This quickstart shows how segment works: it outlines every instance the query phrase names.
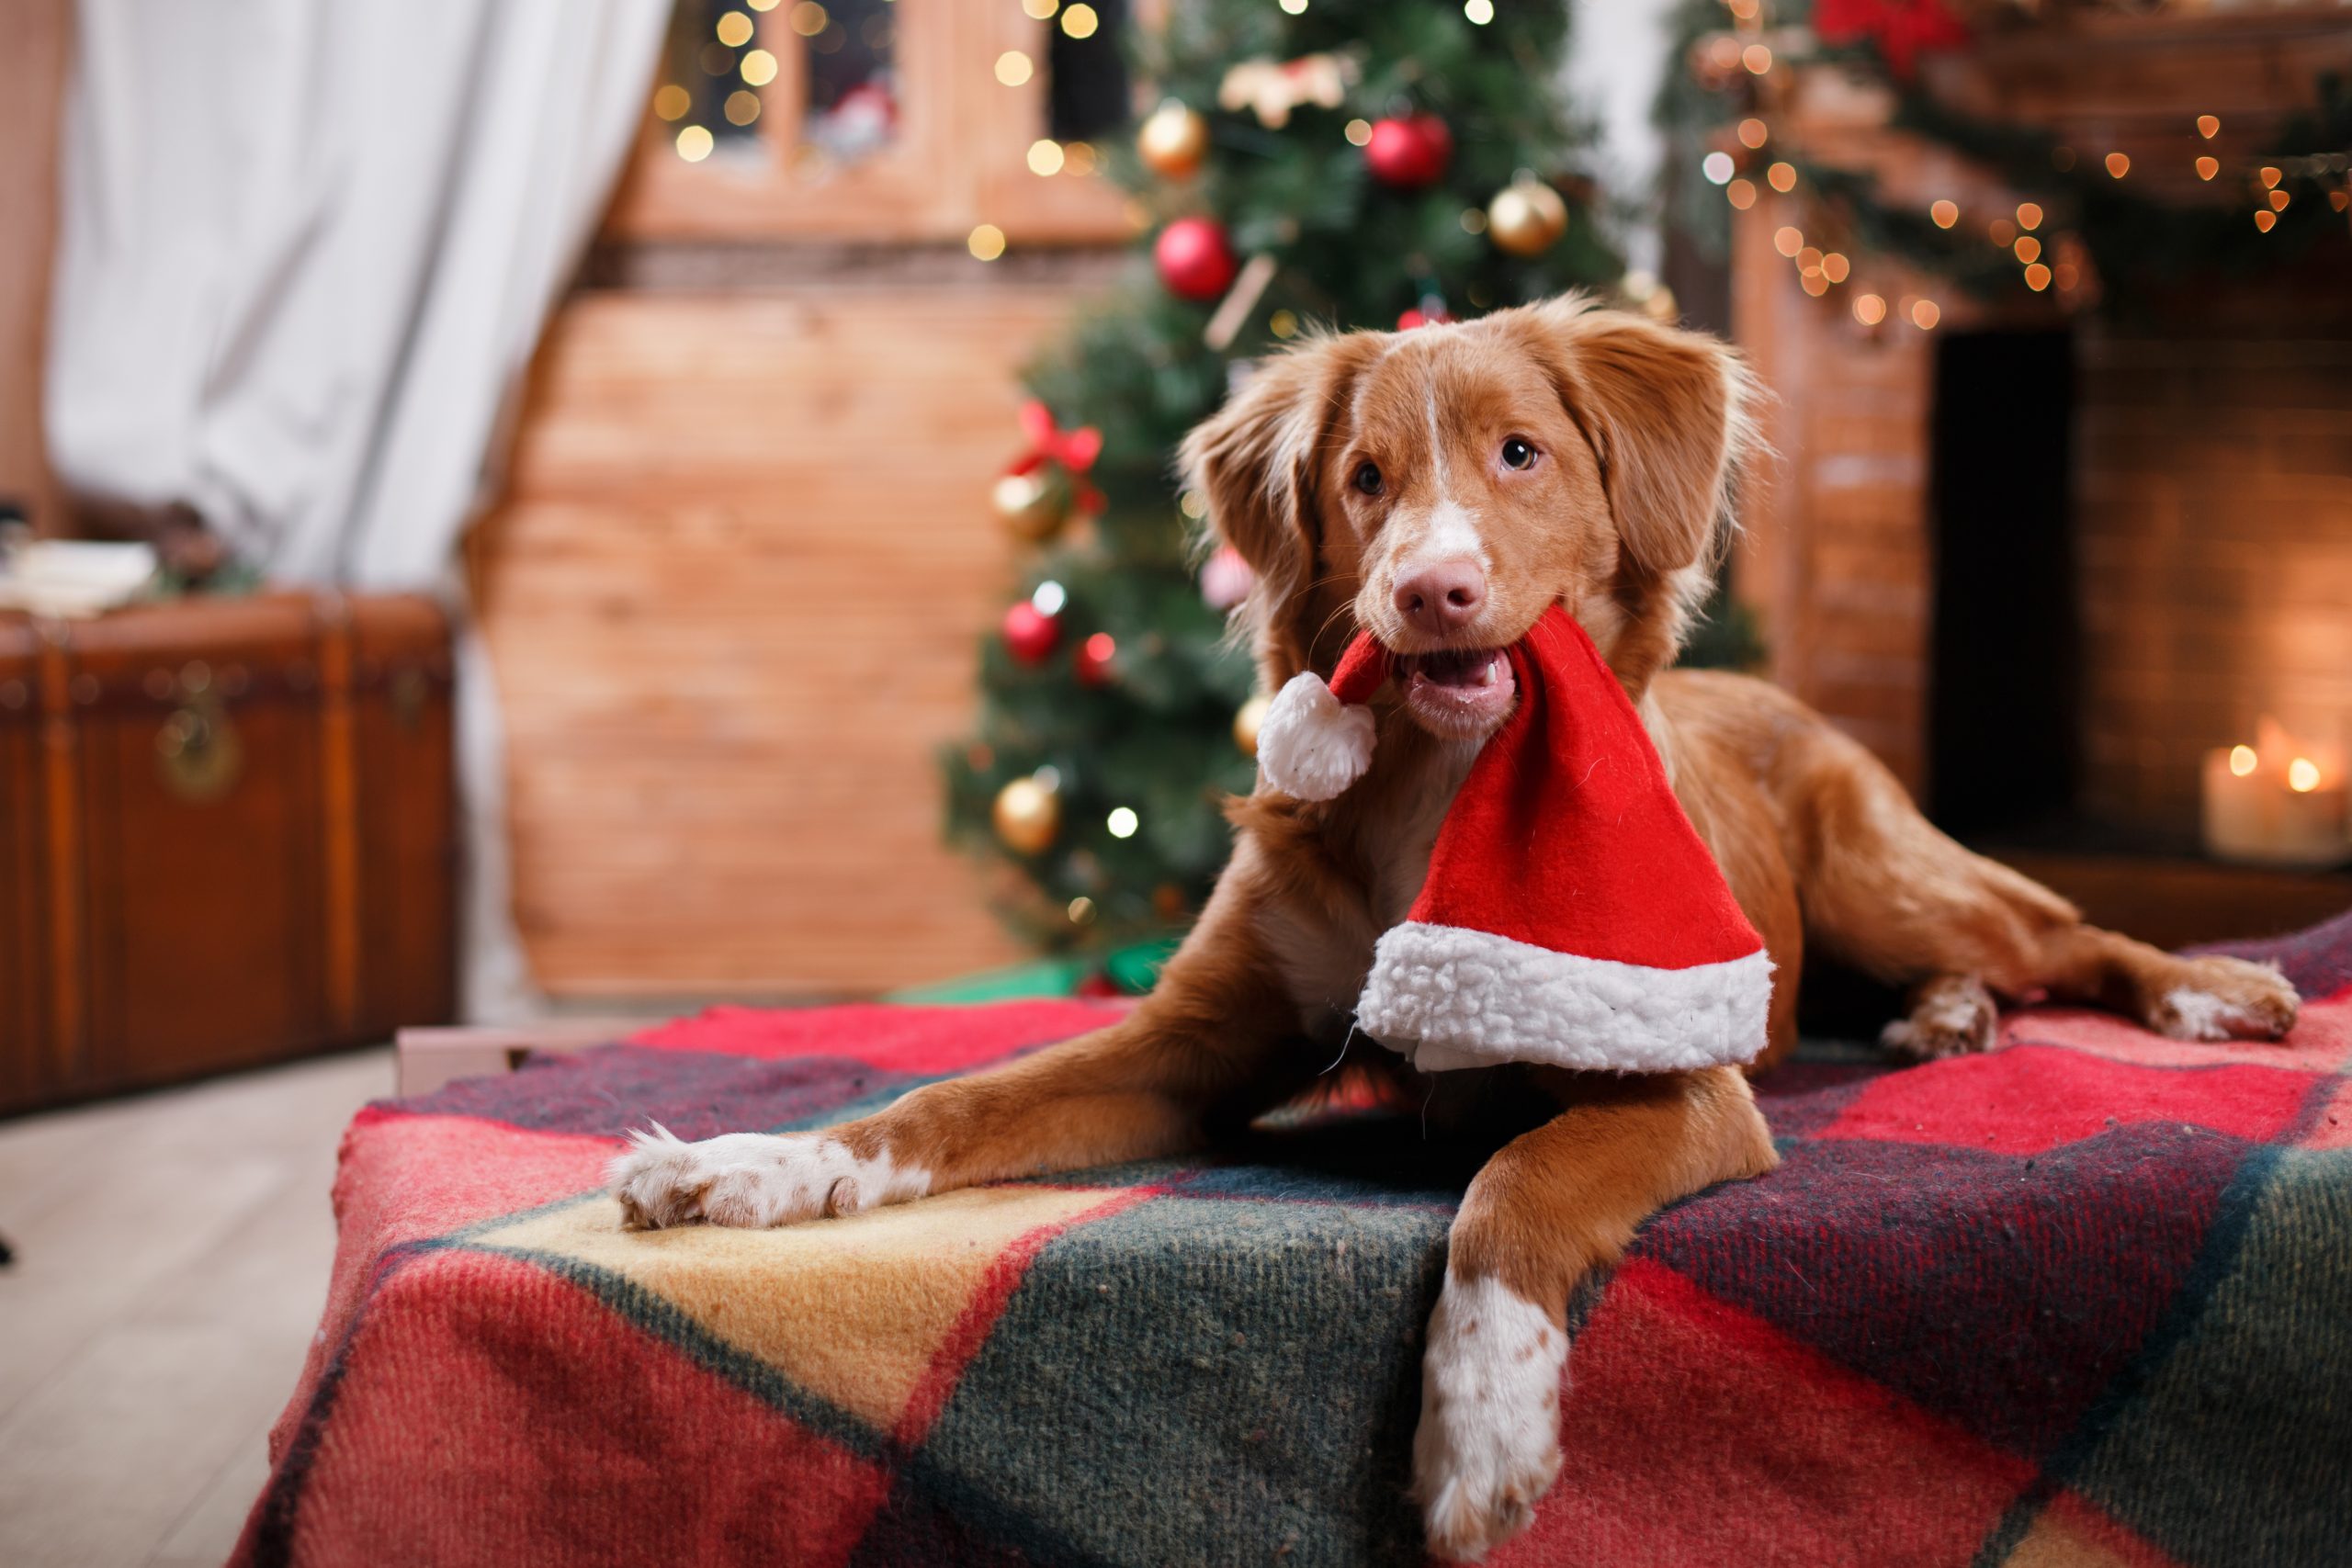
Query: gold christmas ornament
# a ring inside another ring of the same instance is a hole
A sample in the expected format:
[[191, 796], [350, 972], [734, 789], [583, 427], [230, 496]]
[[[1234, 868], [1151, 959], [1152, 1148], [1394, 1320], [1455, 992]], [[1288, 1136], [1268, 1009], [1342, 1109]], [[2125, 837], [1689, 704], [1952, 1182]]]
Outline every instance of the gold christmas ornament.
[[1026, 472], [1003, 474], [995, 483], [991, 494], [992, 508], [1012, 532], [1025, 542], [1039, 543], [1050, 538], [1068, 521], [1073, 498], [1070, 487], [1045, 467]]
[[1512, 254], [1523, 257], [1537, 256], [1556, 243], [1568, 228], [1568, 216], [1562, 197], [1547, 184], [1523, 176], [1505, 187], [1493, 197], [1487, 208], [1488, 235], [1498, 247]]
[[1627, 307], [1662, 324], [1672, 325], [1679, 320], [1679, 305], [1671, 289], [1651, 273], [1640, 269], [1626, 272], [1617, 284], [1617, 290]]
[[1151, 171], [1170, 180], [1186, 180], [1198, 171], [1208, 149], [1209, 134], [1206, 119], [1180, 101], [1172, 98], [1164, 101], [1144, 120], [1138, 131], [1136, 148], [1139, 158]]
[[1057, 792], [1033, 776], [1011, 780], [998, 794], [992, 807], [992, 821], [999, 838], [1014, 852], [1025, 855], [1041, 854], [1054, 843], [1060, 827], [1061, 807]]
[[1257, 753], [1260, 728], [1270, 705], [1270, 700], [1263, 693], [1250, 697], [1237, 712], [1232, 728], [1233, 739], [1243, 753], [1254, 758]]

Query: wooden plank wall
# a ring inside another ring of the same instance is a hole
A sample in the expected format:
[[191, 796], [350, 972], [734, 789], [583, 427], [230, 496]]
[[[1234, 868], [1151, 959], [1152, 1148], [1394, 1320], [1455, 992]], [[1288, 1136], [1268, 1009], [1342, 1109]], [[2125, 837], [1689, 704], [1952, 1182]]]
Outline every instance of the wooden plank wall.
[[988, 483], [1017, 447], [1018, 365], [1067, 315], [1069, 288], [1012, 281], [960, 287], [812, 285], [747, 292], [586, 291], [564, 307], [540, 355], [505, 502], [481, 531], [474, 569], [509, 728], [517, 916], [540, 982], [557, 996], [840, 995], [944, 976], [1019, 956], [987, 910], [980, 872], [942, 845], [935, 750], [970, 720], [976, 638], [999, 612], [1015, 550], [987, 508]]

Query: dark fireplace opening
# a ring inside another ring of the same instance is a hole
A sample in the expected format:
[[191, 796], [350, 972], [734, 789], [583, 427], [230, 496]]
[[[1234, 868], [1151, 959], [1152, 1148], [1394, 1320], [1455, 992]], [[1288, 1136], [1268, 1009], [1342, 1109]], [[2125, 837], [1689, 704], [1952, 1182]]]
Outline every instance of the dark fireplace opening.
[[1933, 554], [1927, 772], [1928, 813], [1946, 830], [1963, 839], [2064, 834], [2076, 812], [2081, 762], [2079, 604], [2071, 500], [2075, 370], [2074, 338], [2069, 332], [1998, 331], [1952, 334], [1938, 345], [1931, 418], [1929, 493]]
[[[2352, 330], [2332, 319], [2255, 322], [2229, 314], [2160, 331], [2086, 320], [2067, 330], [1956, 332], [1937, 343], [1926, 425], [1928, 575], [1923, 802], [1938, 825], [1964, 842], [2058, 889], [2092, 920], [2167, 946], [2308, 925], [2352, 904], [2352, 854], [2296, 860], [2209, 849], [2205, 802], [2214, 767], [2286, 733], [2324, 759], [2334, 735], [2352, 733]], [[1853, 996], [1864, 1010], [1885, 1000], [1866, 988]]]

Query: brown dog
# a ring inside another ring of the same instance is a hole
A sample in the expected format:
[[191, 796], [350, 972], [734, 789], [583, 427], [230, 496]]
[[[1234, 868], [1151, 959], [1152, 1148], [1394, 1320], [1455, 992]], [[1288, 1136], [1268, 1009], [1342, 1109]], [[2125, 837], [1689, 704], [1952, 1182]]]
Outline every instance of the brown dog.
[[[1886, 1043], [1919, 1057], [1984, 1049], [1994, 1039], [1996, 998], [2042, 994], [2109, 1007], [2176, 1038], [2277, 1037], [2295, 1020], [2296, 994], [2274, 971], [2226, 958], [2179, 959], [2082, 923], [2066, 902], [1940, 836], [1862, 749], [1771, 686], [1730, 674], [1664, 671], [1707, 579], [1748, 434], [1749, 378], [1721, 343], [1566, 299], [1406, 334], [1366, 333], [1314, 341], [1272, 362], [1185, 444], [1183, 464], [1218, 533], [1255, 567], [1260, 586], [1246, 612], [1266, 690], [1331, 663], [1360, 626], [1399, 656], [1370, 773], [1333, 802], [1309, 805], [1261, 788], [1233, 807], [1235, 853], [1202, 918], [1152, 995], [1122, 1022], [992, 1072], [918, 1089], [877, 1115], [817, 1134], [733, 1134], [692, 1145], [650, 1136], [614, 1164], [616, 1191], [631, 1225], [786, 1224], [1030, 1173], [1174, 1154], [1301, 1094], [1342, 1048], [1375, 941], [1414, 900], [1440, 821], [1479, 745], [1511, 708], [1487, 655], [1514, 642], [1555, 602], [1585, 626], [1645, 717], [1681, 801], [1778, 964], [1767, 1064], [1792, 1043], [1796, 984], [1807, 946], [1916, 990]], [[1742, 1075], [1729, 1068], [1624, 1078], [1531, 1067], [1441, 1074], [1427, 1089], [1440, 1110], [1502, 1100], [1537, 1124], [1498, 1148], [1470, 1187], [1452, 1230], [1447, 1276], [1429, 1328], [1414, 1479], [1433, 1551], [1474, 1556], [1523, 1527], [1555, 1473], [1566, 1303], [1577, 1281], [1617, 1259], [1646, 1216], [1708, 1184], [1770, 1169], [1774, 1149]]]

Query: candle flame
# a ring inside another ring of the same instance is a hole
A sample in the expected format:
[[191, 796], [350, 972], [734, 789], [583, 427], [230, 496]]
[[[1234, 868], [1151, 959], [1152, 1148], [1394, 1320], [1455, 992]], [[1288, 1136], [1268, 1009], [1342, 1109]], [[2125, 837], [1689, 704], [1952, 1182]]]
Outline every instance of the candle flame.
[[2233, 748], [2229, 755], [2229, 767], [2232, 774], [2242, 777], [2249, 775], [2256, 771], [2258, 761], [2257, 754], [2253, 748], [2241, 744]]
[[2287, 776], [2290, 788], [2298, 793], [2309, 793], [2316, 789], [2321, 780], [2319, 766], [2307, 758], [2298, 757], [2290, 761]]

